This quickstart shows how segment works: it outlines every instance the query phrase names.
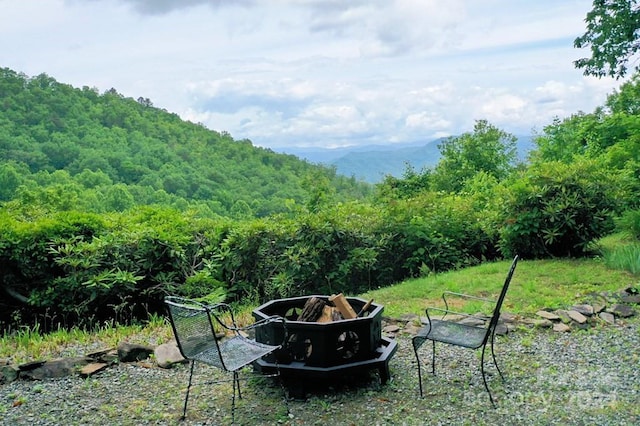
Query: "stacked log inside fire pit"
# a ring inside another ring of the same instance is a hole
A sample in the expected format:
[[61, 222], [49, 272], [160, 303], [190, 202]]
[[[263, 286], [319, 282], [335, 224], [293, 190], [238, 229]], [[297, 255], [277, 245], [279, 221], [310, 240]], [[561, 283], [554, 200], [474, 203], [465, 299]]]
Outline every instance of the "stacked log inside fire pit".
[[337, 321], [345, 319], [353, 319], [363, 315], [374, 300], [369, 301], [363, 308], [358, 315], [346, 298], [341, 294], [331, 296], [326, 300], [315, 296], [308, 299], [304, 306], [302, 311], [298, 317], [297, 321], [326, 323], [327, 322]]

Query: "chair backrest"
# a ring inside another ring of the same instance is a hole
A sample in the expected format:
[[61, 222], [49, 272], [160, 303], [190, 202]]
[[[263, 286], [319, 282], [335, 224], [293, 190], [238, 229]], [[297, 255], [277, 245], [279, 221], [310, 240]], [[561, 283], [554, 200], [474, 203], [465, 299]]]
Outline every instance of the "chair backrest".
[[224, 364], [211, 318], [210, 311], [207, 306], [196, 301], [173, 296], [165, 297], [165, 304], [167, 307], [171, 324], [180, 352], [185, 359], [190, 359], [199, 354], [205, 349], [207, 350], [207, 362], [225, 370]]
[[514, 258], [504, 283], [500, 294], [495, 306], [489, 326], [487, 335], [485, 339], [488, 338], [489, 334], [495, 331], [495, 327], [496, 327], [500, 316], [501, 308], [513, 275], [516, 268], [519, 257], [517, 254]]

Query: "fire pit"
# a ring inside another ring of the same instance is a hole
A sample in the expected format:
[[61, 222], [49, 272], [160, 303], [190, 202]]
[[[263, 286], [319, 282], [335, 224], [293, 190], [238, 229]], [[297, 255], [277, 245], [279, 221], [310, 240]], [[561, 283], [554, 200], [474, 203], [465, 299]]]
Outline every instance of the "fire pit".
[[[256, 361], [255, 365], [257, 369], [266, 373], [274, 372], [278, 366], [282, 376], [296, 379], [325, 378], [377, 369], [383, 384], [389, 379], [388, 362], [397, 350], [397, 341], [381, 336], [381, 321], [383, 306], [357, 298], [345, 298], [354, 310], [359, 313], [356, 318], [342, 319], [326, 322], [307, 322], [297, 320], [308, 300], [312, 298], [318, 298], [328, 302], [330, 298], [326, 296], [305, 296], [270, 301], [253, 310], [253, 315], [256, 321], [275, 315], [286, 317], [288, 337], [284, 347], [266, 358]], [[283, 341], [284, 335], [282, 324], [274, 322], [257, 330], [256, 341], [271, 344]]]

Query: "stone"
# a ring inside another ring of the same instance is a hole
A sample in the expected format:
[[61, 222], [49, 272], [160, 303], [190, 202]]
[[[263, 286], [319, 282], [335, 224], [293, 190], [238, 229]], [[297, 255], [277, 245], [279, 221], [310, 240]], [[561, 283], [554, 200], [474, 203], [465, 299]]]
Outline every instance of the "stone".
[[16, 366], [12, 365], [7, 362], [0, 365], [0, 385], [9, 383], [14, 381], [18, 379], [20, 371]]
[[457, 322], [461, 324], [467, 325], [475, 327], [481, 327], [485, 325], [485, 321], [483, 319], [475, 317], [466, 317]]
[[91, 358], [100, 363], [115, 364], [118, 360], [118, 351], [114, 348], [105, 349], [87, 354], [86, 356]]
[[108, 367], [108, 364], [104, 363], [90, 363], [83, 367], [80, 371], [80, 375], [83, 377], [90, 377], [96, 373], [101, 371]]
[[183, 363], [188, 362], [181, 354], [175, 340], [167, 343], [162, 344], [155, 348], [154, 353], [157, 365], [161, 368], [171, 368], [174, 364], [179, 363]]
[[618, 317], [624, 318], [631, 317], [635, 315], [635, 312], [632, 306], [623, 304], [613, 304], [607, 311], [613, 314]]
[[571, 317], [569, 315], [567, 310], [564, 310], [561, 309], [557, 310], [553, 313], [557, 314], [560, 319], [563, 323], [571, 323], [572, 321]]
[[579, 324], [583, 324], [587, 322], [587, 318], [582, 314], [579, 312], [575, 310], [570, 310], [566, 312], [571, 319]]
[[394, 325], [388, 325], [386, 326], [381, 330], [385, 333], [398, 333], [396, 332], [400, 331], [400, 327], [398, 325], [392, 324]]
[[547, 320], [553, 321], [555, 320], [559, 320], [561, 319], [559, 315], [555, 314], [555, 313], [544, 310], [539, 311], [535, 314]]
[[609, 324], [614, 325], [615, 323], [615, 317], [612, 313], [606, 312], [601, 312], [597, 315], [599, 315], [599, 318]]
[[533, 327], [544, 328], [551, 328], [553, 327], [553, 323], [551, 320], [542, 318], [544, 319], [535, 319], [531, 321], [531, 324], [535, 326]]
[[606, 307], [606, 304], [603, 302], [598, 301], [594, 301], [591, 305], [593, 307], [594, 313], [594, 314], [598, 314], [603, 311]]
[[94, 361], [88, 357], [72, 357], [70, 358], [60, 358], [44, 362], [34, 368], [32, 363], [19, 366], [20, 372], [20, 378], [35, 380], [41, 380], [53, 378], [58, 378], [76, 374], [80, 368]]
[[140, 361], [145, 359], [149, 357], [154, 351], [154, 349], [143, 345], [128, 343], [129, 342], [124, 342], [119, 344], [117, 349], [120, 362], [131, 362]]
[[512, 322], [517, 322], [519, 318], [519, 316], [515, 314], [507, 312], [501, 312], [500, 315], [499, 320], [505, 322], [509, 322], [514, 323]]
[[594, 307], [588, 304], [580, 304], [578, 305], [574, 305], [571, 309], [574, 311], [576, 311], [585, 316], [592, 316], [594, 313]]
[[553, 331], [560, 332], [569, 332], [571, 329], [572, 328], [563, 323], [555, 323], [553, 326]]
[[640, 304], [640, 294], [630, 294], [628, 295], [623, 295], [620, 300], [624, 303], [633, 304]]
[[505, 324], [499, 324], [496, 326], [495, 333], [495, 334], [500, 335], [505, 335], [509, 333], [509, 327]]

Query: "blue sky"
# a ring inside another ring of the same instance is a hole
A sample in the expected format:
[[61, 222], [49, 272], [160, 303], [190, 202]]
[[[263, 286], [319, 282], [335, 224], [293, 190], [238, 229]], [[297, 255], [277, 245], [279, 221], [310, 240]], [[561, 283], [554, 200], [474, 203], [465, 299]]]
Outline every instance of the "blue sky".
[[0, 0], [0, 65], [31, 76], [46, 73], [57, 80], [78, 87], [96, 87], [101, 93], [113, 87], [124, 96], [149, 98], [154, 105], [219, 131], [226, 131], [237, 139], [249, 138], [255, 145], [276, 148], [291, 146], [330, 147], [425, 141], [471, 131], [476, 120], [483, 119], [516, 136], [539, 131], [556, 117], [563, 118], [579, 111], [592, 112], [622, 81], [584, 77], [572, 62], [587, 54], [573, 48], [573, 40], [585, 31], [584, 18], [592, 6], [591, 1], [579, 0], [117, 0]]

